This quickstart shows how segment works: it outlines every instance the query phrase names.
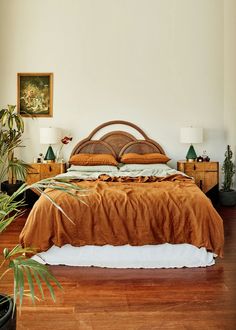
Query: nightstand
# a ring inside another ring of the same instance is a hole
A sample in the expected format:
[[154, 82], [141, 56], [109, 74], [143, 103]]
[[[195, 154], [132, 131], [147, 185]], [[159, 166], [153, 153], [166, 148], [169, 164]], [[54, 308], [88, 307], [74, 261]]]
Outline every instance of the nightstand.
[[178, 161], [177, 164], [177, 168], [178, 170], [183, 172], [189, 176], [194, 178], [195, 182], [203, 192], [207, 194], [212, 200], [212, 196], [214, 199], [217, 197], [215, 197], [218, 193], [219, 179], [219, 162], [213, 162], [215, 161], [207, 162], [194, 162], [182, 161]]
[[26, 180], [27, 184], [31, 184], [41, 180], [44, 179], [56, 176], [57, 175], [63, 173], [65, 173], [66, 168], [66, 164], [64, 163], [34, 163], [29, 165], [32, 167], [28, 170], [28, 172]]
[[[28, 165], [32, 166], [31, 167], [28, 171], [26, 179], [26, 183], [28, 184], [32, 184], [43, 179], [50, 178], [62, 173], [65, 173], [66, 169], [66, 164], [64, 163], [33, 163]], [[40, 194], [37, 191], [33, 190], [27, 190], [26, 195], [26, 204], [31, 207], [32, 207], [39, 197]]]

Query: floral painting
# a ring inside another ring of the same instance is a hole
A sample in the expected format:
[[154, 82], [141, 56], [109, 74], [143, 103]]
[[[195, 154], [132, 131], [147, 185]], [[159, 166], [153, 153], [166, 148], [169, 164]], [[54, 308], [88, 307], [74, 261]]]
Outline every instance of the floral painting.
[[17, 98], [18, 112], [23, 116], [48, 117], [52, 117], [52, 89], [53, 83], [52, 81], [53, 77], [53, 73], [18, 73], [17, 78], [17, 86], [18, 84], [17, 93]]

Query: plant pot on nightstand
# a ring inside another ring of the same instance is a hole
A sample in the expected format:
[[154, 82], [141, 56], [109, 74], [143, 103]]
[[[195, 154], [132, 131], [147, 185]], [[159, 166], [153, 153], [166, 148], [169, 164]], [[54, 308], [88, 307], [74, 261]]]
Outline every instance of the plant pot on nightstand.
[[235, 206], [236, 204], [236, 191], [234, 190], [230, 190], [232, 191], [219, 191], [219, 200], [221, 205], [226, 206]]

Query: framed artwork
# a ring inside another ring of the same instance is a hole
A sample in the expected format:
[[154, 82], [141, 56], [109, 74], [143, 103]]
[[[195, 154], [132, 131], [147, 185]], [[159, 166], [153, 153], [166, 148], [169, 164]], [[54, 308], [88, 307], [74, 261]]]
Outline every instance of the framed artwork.
[[53, 103], [53, 73], [17, 73], [17, 109], [21, 116], [27, 117], [31, 116], [36, 117], [52, 117], [53, 109], [52, 105]]

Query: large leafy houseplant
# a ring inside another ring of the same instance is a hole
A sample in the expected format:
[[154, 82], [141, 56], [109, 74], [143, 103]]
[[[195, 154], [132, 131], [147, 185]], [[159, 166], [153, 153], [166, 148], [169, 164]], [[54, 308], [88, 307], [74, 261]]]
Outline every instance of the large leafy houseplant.
[[1, 140], [0, 149], [0, 182], [3, 182], [6, 177], [9, 185], [16, 184], [17, 180], [24, 180], [29, 166], [23, 161], [16, 158], [14, 153], [15, 149], [22, 146], [22, 135], [24, 131], [24, 123], [22, 118], [20, 114], [16, 113], [16, 105], [8, 105], [7, 108], [0, 110], [0, 142]]
[[225, 154], [225, 158], [223, 163], [222, 170], [224, 175], [222, 184], [222, 188], [220, 191], [220, 201], [222, 205], [227, 206], [232, 206], [236, 205], [236, 192], [233, 188], [232, 190], [233, 183], [233, 179], [235, 172], [235, 165], [232, 160], [233, 158], [233, 153], [229, 145], [227, 145], [227, 148]]

